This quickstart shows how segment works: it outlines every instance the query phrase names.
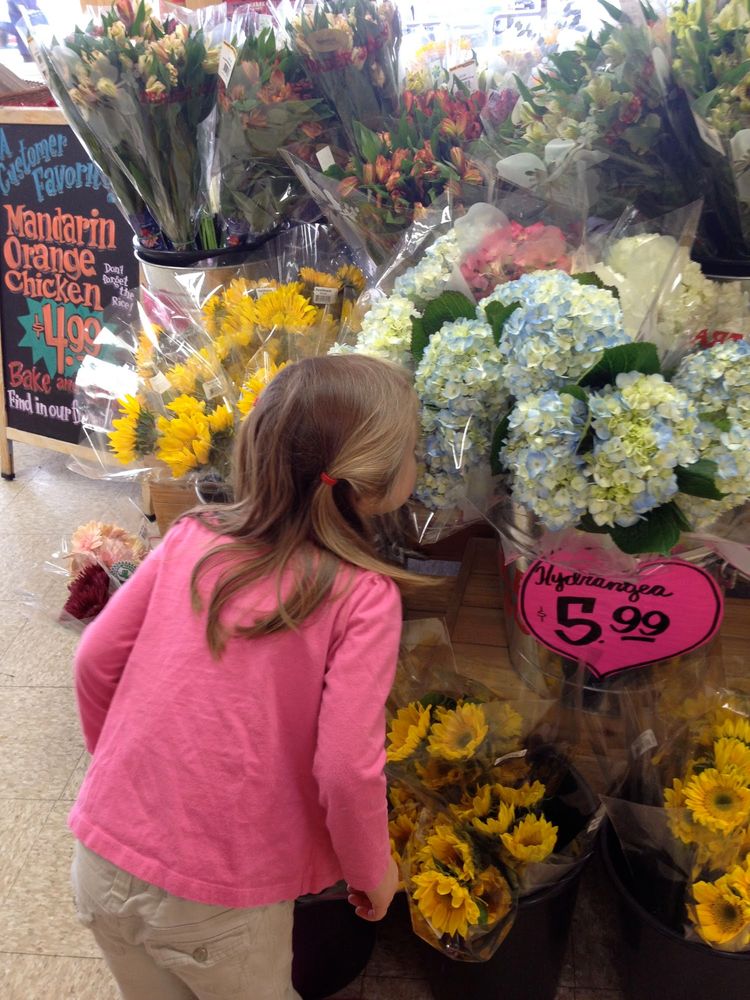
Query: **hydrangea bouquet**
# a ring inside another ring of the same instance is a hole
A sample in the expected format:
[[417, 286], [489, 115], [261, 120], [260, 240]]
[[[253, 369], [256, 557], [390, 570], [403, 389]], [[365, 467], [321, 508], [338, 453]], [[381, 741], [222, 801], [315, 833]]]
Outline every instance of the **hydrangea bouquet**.
[[[621, 551], [632, 554], [672, 552], [682, 532], [717, 520], [724, 511], [744, 504], [750, 495], [750, 481], [738, 453], [744, 446], [744, 402], [750, 344], [733, 341], [684, 358], [675, 372], [663, 373], [655, 345], [633, 341], [624, 333], [620, 305], [608, 289], [585, 285], [562, 272], [548, 271], [524, 276], [499, 288], [479, 306], [501, 321], [495, 325], [506, 378], [516, 398], [508, 416], [497, 428], [493, 450], [493, 470], [505, 471], [512, 498], [535, 515], [552, 532], [574, 527], [609, 534]], [[710, 399], [706, 379], [732, 368], [731, 385], [724, 385], [724, 397]]]
[[703, 699], [703, 706], [693, 703], [694, 716], [634, 767], [621, 798], [606, 799], [604, 803], [633, 873], [630, 890], [649, 911], [671, 929], [716, 950], [735, 953], [750, 950], [750, 721], [747, 696], [725, 691]]

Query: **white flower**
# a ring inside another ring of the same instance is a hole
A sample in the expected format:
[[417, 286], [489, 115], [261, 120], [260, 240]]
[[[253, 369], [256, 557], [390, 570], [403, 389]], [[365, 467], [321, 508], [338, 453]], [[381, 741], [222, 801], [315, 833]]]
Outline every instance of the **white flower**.
[[412, 318], [420, 314], [412, 302], [403, 296], [395, 294], [376, 301], [363, 319], [362, 328], [357, 340], [356, 352], [383, 359], [408, 367], [411, 363], [411, 350]]

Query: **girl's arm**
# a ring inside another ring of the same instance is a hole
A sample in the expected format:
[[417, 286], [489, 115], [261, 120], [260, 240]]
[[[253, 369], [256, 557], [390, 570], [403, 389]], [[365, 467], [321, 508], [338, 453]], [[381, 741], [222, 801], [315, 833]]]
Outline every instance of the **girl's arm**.
[[77, 704], [86, 747], [90, 754], [94, 751], [119, 680], [137, 636], [147, 609], [156, 576], [162, 560], [163, 545], [149, 555], [129, 580], [116, 591], [100, 614], [86, 629], [76, 652], [74, 669]]
[[364, 891], [378, 885], [387, 870], [390, 858], [385, 775], [385, 703], [394, 680], [402, 623], [401, 598], [396, 585], [386, 578], [369, 575], [357, 582], [346, 602], [347, 606], [341, 629], [330, 651], [320, 711], [314, 770], [331, 840], [346, 881]]

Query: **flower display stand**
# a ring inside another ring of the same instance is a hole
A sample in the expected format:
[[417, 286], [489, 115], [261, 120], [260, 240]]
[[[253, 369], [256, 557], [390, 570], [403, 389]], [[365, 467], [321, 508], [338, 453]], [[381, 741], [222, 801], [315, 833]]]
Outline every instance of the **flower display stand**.
[[750, 987], [750, 952], [730, 953], [715, 950], [700, 942], [686, 940], [682, 934], [671, 929], [655, 918], [637, 899], [637, 889], [612, 827], [606, 823], [601, 837], [604, 865], [620, 899], [621, 936], [626, 970], [625, 993], [627, 1000], [706, 1000], [710, 997], [725, 1000], [746, 1000]]
[[179, 516], [199, 503], [194, 486], [177, 481], [161, 480], [149, 480], [145, 489], [147, 496], [147, 508], [152, 511], [162, 536], [169, 527]]

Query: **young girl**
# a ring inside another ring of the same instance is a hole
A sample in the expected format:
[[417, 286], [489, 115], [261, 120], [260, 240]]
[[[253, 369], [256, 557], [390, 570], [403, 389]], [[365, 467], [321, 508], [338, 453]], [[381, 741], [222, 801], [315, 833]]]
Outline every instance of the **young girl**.
[[77, 842], [72, 875], [80, 919], [90, 925], [126, 1000], [286, 1000], [297, 996], [291, 984], [292, 900], [346, 879], [356, 914], [371, 921], [383, 918], [397, 886], [397, 872], [390, 856], [384, 774], [384, 704], [393, 680], [401, 628], [401, 599], [395, 581], [408, 574], [379, 560], [370, 540], [368, 520], [402, 506], [414, 488], [417, 402], [407, 373], [384, 362], [355, 355], [307, 359], [285, 368], [266, 389], [239, 432], [235, 460], [235, 504], [184, 516], [85, 632], [76, 657], [76, 690], [85, 743], [93, 758], [69, 821]]

